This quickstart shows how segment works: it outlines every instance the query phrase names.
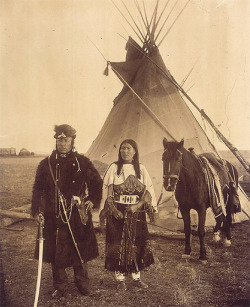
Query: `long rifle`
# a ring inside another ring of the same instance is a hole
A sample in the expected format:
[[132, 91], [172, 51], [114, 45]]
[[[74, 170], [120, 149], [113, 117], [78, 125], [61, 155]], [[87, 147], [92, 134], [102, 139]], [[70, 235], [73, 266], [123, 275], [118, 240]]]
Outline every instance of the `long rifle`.
[[43, 234], [44, 222], [44, 218], [42, 213], [40, 213], [38, 217], [39, 227], [39, 253], [38, 268], [37, 279], [35, 296], [34, 305], [34, 307], [37, 307], [38, 299], [40, 290], [41, 278], [42, 267], [43, 255], [43, 240], [44, 242]]

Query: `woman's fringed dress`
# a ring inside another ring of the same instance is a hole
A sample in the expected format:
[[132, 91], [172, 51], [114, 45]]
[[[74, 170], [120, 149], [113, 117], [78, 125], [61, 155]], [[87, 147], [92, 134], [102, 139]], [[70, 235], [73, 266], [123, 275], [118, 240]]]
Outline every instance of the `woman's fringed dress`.
[[[151, 247], [146, 219], [146, 210], [156, 208], [156, 202], [152, 183], [145, 167], [141, 163], [140, 166], [141, 179], [136, 179], [134, 168], [132, 164], [124, 164], [120, 174], [117, 174], [117, 164], [114, 163], [109, 166], [104, 178], [104, 187], [103, 191], [106, 202], [111, 200], [113, 204], [123, 215], [123, 219], [117, 219], [112, 215], [108, 213], [106, 225], [106, 251], [105, 268], [111, 271], [118, 271], [123, 273], [127, 273], [140, 271], [152, 264], [154, 260]], [[139, 210], [134, 213], [125, 209], [129, 206], [137, 203], [143, 199], [144, 205]]]

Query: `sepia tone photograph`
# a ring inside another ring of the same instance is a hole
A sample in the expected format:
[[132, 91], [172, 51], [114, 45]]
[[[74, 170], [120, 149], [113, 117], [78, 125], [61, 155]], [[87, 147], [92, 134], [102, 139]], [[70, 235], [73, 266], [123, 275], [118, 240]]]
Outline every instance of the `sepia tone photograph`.
[[249, 61], [250, 1], [243, 0], [0, 0], [0, 59], [1, 63], [0, 94], [0, 305], [8, 307], [47, 306], [132, 306], [238, 307], [250, 306], [249, 234], [250, 230], [250, 104], [249, 97], [250, 69]]

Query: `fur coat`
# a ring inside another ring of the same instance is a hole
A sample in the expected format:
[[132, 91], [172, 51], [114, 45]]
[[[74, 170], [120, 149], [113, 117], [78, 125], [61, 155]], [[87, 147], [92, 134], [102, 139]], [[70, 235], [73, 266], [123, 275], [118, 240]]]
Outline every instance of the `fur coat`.
[[[71, 236], [67, 223], [65, 223], [65, 217], [56, 192], [54, 179], [58, 179], [57, 186], [65, 199], [71, 228], [81, 256], [84, 262], [94, 259], [98, 256], [98, 247], [93, 225], [91, 211], [88, 212], [88, 220], [85, 226], [82, 223], [76, 205], [71, 206], [71, 199], [73, 195], [89, 200], [94, 204], [94, 209], [98, 209], [102, 196], [102, 180], [98, 172], [88, 158], [77, 153], [71, 152], [65, 156], [58, 154], [54, 151], [49, 158], [53, 177], [52, 176], [49, 166], [48, 158], [43, 159], [40, 163], [37, 169], [33, 190], [31, 213], [34, 216], [40, 212], [44, 213], [44, 249], [43, 260], [46, 262], [54, 263], [59, 267], [66, 267], [80, 264], [80, 260]], [[38, 258], [38, 244], [36, 244], [35, 257]]]

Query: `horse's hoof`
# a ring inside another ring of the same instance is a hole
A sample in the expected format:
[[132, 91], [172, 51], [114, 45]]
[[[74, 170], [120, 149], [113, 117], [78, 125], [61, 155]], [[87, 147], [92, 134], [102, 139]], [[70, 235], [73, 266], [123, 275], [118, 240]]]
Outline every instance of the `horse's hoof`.
[[190, 254], [182, 254], [182, 259], [188, 259], [186, 260], [190, 259]]
[[231, 240], [225, 239], [224, 240], [223, 245], [226, 247], [230, 247], [231, 245]]
[[220, 233], [219, 232], [215, 232], [214, 235], [213, 239], [215, 243], [216, 242], [219, 242], [221, 240]]

